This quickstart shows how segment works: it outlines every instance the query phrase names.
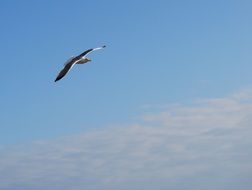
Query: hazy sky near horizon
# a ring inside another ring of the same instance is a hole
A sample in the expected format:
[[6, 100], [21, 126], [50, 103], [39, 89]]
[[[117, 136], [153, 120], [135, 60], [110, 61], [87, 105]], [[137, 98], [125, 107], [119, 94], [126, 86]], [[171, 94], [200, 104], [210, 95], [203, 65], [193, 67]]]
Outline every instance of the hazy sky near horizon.
[[[114, 1], [83, 1], [79, 0], [73, 1], [18, 1], [0, 1], [0, 16], [1, 20], [0, 41], [1, 60], [0, 83], [1, 90], [0, 131], [0, 189], [12, 190], [33, 189], [68, 189], [79, 190], [85, 186], [87, 190], [106, 189], [222, 189], [251, 189], [252, 185], [249, 179], [252, 173], [251, 135], [252, 97], [252, 57], [251, 53], [252, 45], [252, 2], [243, 0], [203, 1], [198, 0]], [[96, 47], [107, 44], [107, 48], [93, 53], [88, 56], [93, 61], [87, 64], [75, 66], [63, 79], [55, 83], [54, 79], [68, 58], [90, 48]]]

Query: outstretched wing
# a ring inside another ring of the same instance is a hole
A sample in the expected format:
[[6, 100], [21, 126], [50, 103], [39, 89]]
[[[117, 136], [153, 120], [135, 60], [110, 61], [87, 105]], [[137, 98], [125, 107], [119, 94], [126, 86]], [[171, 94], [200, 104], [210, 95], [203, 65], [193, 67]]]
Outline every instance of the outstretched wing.
[[72, 60], [76, 57], [75, 56], [71, 56], [64, 64], [64, 66], [65, 66], [72, 61], [74, 61]]
[[87, 54], [92, 52], [93, 51], [105, 48], [106, 46], [105, 45], [100, 47], [89, 49], [85, 51], [76, 57], [78, 57], [78, 58], [86, 56]]
[[59, 80], [65, 76], [74, 65], [79, 60], [83, 57], [87, 55], [89, 53], [93, 51], [105, 48], [106, 47], [105, 45], [100, 47], [89, 49], [85, 51], [79, 55], [75, 57], [70, 58], [64, 65], [64, 67], [60, 72], [55, 80], [55, 82]]
[[67, 63], [66, 62], [64, 68], [60, 71], [56, 79], [55, 78], [55, 82], [59, 80], [65, 76], [70, 70], [74, 65], [76, 62], [77, 61], [73, 58], [72, 60]]

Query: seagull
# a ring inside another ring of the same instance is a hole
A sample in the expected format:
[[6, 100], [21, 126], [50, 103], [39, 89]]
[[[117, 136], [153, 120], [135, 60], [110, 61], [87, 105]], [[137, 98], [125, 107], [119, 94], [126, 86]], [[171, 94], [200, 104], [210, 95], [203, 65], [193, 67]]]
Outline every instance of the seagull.
[[105, 45], [100, 47], [94, 48], [92, 48], [85, 51], [79, 55], [78, 56], [74, 56], [69, 59], [65, 62], [64, 67], [59, 73], [56, 79], [55, 78], [55, 82], [59, 80], [65, 76], [75, 64], [84, 64], [90, 61], [92, 61], [85, 56], [93, 51], [105, 48], [106, 47]]

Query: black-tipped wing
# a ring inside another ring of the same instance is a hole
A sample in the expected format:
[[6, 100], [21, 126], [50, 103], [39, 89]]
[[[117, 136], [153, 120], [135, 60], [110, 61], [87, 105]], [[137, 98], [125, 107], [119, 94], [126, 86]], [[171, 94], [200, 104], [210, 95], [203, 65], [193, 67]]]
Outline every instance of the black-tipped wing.
[[65, 64], [64, 68], [60, 71], [56, 79], [55, 78], [55, 82], [59, 80], [65, 76], [74, 65], [76, 62], [76, 61], [77, 60], [73, 59], [71, 60], [70, 61], [70, 62]]
[[83, 57], [89, 53], [91, 53], [93, 51], [101, 49], [107, 47], [105, 45], [100, 47], [89, 49], [85, 51], [76, 57], [76, 58], [80, 58]]
[[55, 82], [59, 80], [65, 76], [78, 60], [79, 60], [83, 57], [87, 55], [89, 53], [93, 51], [101, 49], [106, 47], [105, 45], [100, 47], [89, 49], [85, 51], [79, 55], [70, 59], [70, 60], [66, 62], [64, 67], [60, 72], [55, 80]]

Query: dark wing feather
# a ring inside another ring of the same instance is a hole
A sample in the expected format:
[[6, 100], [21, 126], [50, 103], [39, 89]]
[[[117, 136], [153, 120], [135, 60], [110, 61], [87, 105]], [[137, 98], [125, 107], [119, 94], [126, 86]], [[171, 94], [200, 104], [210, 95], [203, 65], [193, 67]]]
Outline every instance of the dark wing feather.
[[77, 59], [79, 59], [83, 57], [89, 53], [93, 51], [101, 49], [107, 47], [105, 45], [97, 48], [92, 48], [87, 50], [80, 54], [81, 55], [76, 56]]
[[65, 76], [69, 71], [74, 64], [83, 57], [89, 53], [95, 50], [101, 49], [106, 47], [105, 45], [97, 48], [92, 48], [85, 51], [79, 55], [69, 60], [69, 63], [66, 63], [65, 66], [60, 72], [55, 80], [55, 82], [59, 80]]
[[80, 58], [84, 56], [93, 50], [93, 48], [91, 49], [89, 49], [85, 51], [76, 57]]
[[73, 60], [65, 65], [65, 66], [60, 72], [55, 80], [55, 82], [59, 80], [65, 76], [69, 71], [73, 65], [76, 61], [73, 59]]

